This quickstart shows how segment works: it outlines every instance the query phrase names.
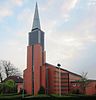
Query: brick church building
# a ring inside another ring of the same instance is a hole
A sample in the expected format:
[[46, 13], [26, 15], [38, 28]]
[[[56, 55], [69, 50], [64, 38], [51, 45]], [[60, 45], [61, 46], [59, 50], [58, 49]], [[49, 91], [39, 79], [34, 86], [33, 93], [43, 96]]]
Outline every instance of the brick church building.
[[[27, 94], [32, 95], [37, 95], [39, 90], [41, 86], [44, 87], [45, 91], [45, 94], [61, 94], [59, 95], [67, 94], [78, 89], [80, 93], [81, 92], [82, 94], [82, 91], [80, 87], [80, 81], [79, 83], [76, 81], [81, 80], [82, 77], [79, 75], [64, 69], [60, 68], [60, 66], [56, 66], [46, 63], [46, 52], [44, 48], [44, 37], [45, 33], [41, 30], [39, 16], [38, 11], [38, 7], [36, 3], [34, 18], [33, 21], [33, 26], [31, 32], [29, 32], [29, 42], [27, 48], [27, 67], [24, 71], [24, 89], [26, 90]], [[90, 80], [90, 82], [89, 86], [86, 87], [86, 94], [90, 95], [95, 94], [96, 94], [96, 81], [94, 80]]]

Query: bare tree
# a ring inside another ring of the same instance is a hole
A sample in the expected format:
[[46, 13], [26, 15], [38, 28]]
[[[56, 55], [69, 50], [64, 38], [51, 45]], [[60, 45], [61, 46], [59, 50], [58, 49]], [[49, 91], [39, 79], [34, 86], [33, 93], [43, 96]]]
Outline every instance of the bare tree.
[[3, 79], [2, 74], [0, 71], [0, 81], [1, 83]]
[[82, 72], [81, 77], [80, 83], [80, 87], [82, 90], [84, 95], [86, 92], [86, 87], [88, 86], [89, 82], [87, 78], [87, 76], [88, 72]]
[[4, 71], [2, 71], [1, 62], [0, 64], [0, 82], [2, 82], [3, 78], [2, 72]]
[[2, 64], [1, 63], [3, 70], [4, 68], [3, 72], [5, 73], [6, 77], [13, 76], [13, 75], [20, 76], [21, 76], [21, 74], [19, 70], [17, 69], [19, 68], [14, 68], [16, 67], [12, 64], [11, 63], [10, 61], [2, 60], [0, 61]]

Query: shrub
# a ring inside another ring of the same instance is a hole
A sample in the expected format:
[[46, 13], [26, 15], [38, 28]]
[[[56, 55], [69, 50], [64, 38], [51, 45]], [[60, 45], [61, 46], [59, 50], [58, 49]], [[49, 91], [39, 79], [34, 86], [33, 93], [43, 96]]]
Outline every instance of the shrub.
[[43, 86], [41, 86], [38, 92], [38, 94], [45, 94], [45, 90]]
[[77, 90], [73, 90], [72, 93], [73, 94], [81, 94], [79, 90], [80, 89], [75, 89]]
[[3, 94], [16, 93], [17, 91], [15, 82], [13, 80], [9, 80], [1, 84], [0, 85], [0, 93], [2, 94], [3, 92]]

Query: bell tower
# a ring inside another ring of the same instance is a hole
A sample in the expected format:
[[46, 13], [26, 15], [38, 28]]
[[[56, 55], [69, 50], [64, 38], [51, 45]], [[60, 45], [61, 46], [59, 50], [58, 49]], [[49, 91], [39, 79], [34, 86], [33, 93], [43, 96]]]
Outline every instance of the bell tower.
[[28, 94], [32, 95], [33, 93], [34, 95], [38, 94], [38, 92], [42, 83], [41, 81], [42, 77], [41, 79], [42, 76], [41, 75], [43, 66], [45, 63], [45, 58], [44, 43], [44, 34], [45, 34], [41, 29], [40, 22], [39, 18], [38, 7], [37, 3], [36, 3], [34, 16], [32, 30], [31, 28], [31, 32], [29, 32], [29, 42], [27, 48], [27, 67], [24, 71], [24, 88]]
[[39, 17], [38, 8], [38, 6], [36, 2], [35, 12], [34, 16], [32, 29], [30, 33], [29, 31], [29, 45], [32, 45], [39, 44], [43, 47], [42, 48], [44, 52], [44, 33], [41, 29]]

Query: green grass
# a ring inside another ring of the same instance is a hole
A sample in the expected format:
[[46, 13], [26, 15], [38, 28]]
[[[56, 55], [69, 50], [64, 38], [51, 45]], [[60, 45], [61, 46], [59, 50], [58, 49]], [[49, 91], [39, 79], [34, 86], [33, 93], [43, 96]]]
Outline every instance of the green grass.
[[21, 100], [22, 96], [20, 95], [16, 95], [12, 96], [0, 96], [0, 100]]
[[59, 96], [54, 94], [50, 95], [43, 95], [31, 96], [25, 95], [24, 99], [23, 97], [22, 99], [22, 95], [14, 94], [9, 94], [3, 95], [4, 94], [0, 95], [0, 100], [4, 99], [2, 100], [9, 100], [7, 99], [12, 100], [96, 100], [96, 95], [92, 96], [82, 95], [73, 95], [75, 96], [71, 95], [69, 95], [63, 96], [65, 95]]

